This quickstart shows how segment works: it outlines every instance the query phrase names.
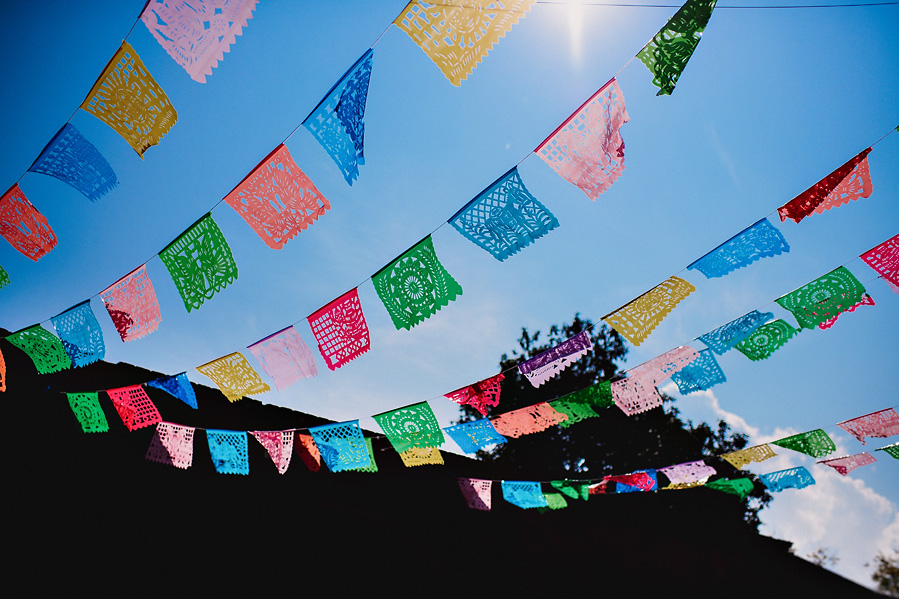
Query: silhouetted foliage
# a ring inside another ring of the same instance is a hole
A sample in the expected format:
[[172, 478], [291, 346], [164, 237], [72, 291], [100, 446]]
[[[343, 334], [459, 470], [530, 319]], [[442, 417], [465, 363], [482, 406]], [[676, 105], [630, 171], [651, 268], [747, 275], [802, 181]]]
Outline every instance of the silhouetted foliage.
[[880, 552], [875, 558], [875, 570], [871, 577], [877, 584], [877, 590], [889, 596], [895, 597], [899, 597], [899, 553], [889, 557]]

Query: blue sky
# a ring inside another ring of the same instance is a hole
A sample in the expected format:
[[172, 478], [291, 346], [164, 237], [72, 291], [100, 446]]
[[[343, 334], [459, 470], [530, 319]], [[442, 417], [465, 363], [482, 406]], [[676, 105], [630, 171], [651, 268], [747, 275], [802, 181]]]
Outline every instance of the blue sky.
[[[35, 264], [3, 242], [0, 258], [13, 283], [0, 291], [0, 326], [14, 330], [43, 321], [88, 298], [102, 324], [109, 361], [125, 361], [210, 384], [192, 368], [234, 351], [245, 351], [246, 346], [296, 321], [302, 338], [313, 343], [305, 317], [357, 284], [372, 338], [371, 352], [333, 373], [318, 362], [322, 375], [259, 399], [338, 420], [361, 418], [363, 426], [377, 430], [369, 415], [428, 399], [445, 426], [456, 416], [454, 406], [442, 394], [496, 373], [499, 355], [512, 349], [522, 327], [544, 330], [579, 313], [595, 320], [641, 294], [798, 194], [899, 124], [899, 55], [894, 46], [899, 6], [794, 10], [741, 10], [722, 0], [672, 97], [656, 97], [650, 73], [633, 57], [677, 9], [537, 4], [457, 89], [399, 28], [387, 26], [405, 5], [400, 1], [262, 2], [242, 35], [204, 85], [192, 81], [139, 23], [128, 39], [178, 110], [178, 124], [141, 159], [112, 129], [82, 110], [70, 120], [102, 152], [118, 174], [119, 186], [95, 204], [55, 179], [26, 173], [19, 185], [56, 231], [60, 246]], [[772, 300], [844, 264], [863, 282], [877, 304], [846, 315], [829, 331], [804, 332], [766, 361], [754, 363], [731, 351], [719, 360], [729, 381], [703, 394], [678, 399], [677, 406], [693, 420], [723, 417], [758, 443], [817, 428], [827, 428], [844, 454], [886, 445], [879, 439], [862, 446], [832, 425], [897, 403], [894, 387], [899, 297], [855, 257], [899, 232], [899, 133], [878, 142], [870, 156], [874, 195], [796, 224], [776, 222], [792, 250], [709, 282], [694, 272], [680, 274], [698, 287], [627, 360], [631, 367], [679, 345], [703, 346], [694, 338], [755, 308], [780, 313]], [[352, 188], [311, 135], [302, 127], [285, 141], [294, 159], [331, 203], [332, 209], [280, 251], [270, 250], [227, 204], [213, 210], [240, 267], [239, 280], [189, 315], [156, 253], [224, 197], [264, 157], [296, 128], [331, 86], [384, 32], [376, 45], [365, 122], [365, 164]], [[64, 3], [16, 3], [5, 10], [9, 35], [0, 42], [4, 82], [0, 171], [4, 189], [18, 179], [83, 99], [141, 10], [144, 2], [98, 1], [82, 12]], [[813, 488], [781, 493], [763, 514], [764, 533], [794, 541], [801, 556], [822, 545], [837, 552], [839, 572], [868, 583], [864, 564], [880, 549], [899, 548], [899, 464], [877, 451], [878, 462], [844, 477], [786, 450], [779, 458], [752, 467], [758, 473], [807, 464], [819, 483]], [[617, 183], [594, 203], [529, 152], [618, 70], [631, 121], [623, 127], [626, 169]], [[464, 204], [517, 163], [527, 188], [558, 217], [560, 227], [502, 264], [442, 223]], [[436, 253], [465, 293], [413, 331], [396, 331], [367, 278], [432, 230]], [[159, 331], [139, 341], [121, 343], [96, 294], [147, 260], [163, 315]]]

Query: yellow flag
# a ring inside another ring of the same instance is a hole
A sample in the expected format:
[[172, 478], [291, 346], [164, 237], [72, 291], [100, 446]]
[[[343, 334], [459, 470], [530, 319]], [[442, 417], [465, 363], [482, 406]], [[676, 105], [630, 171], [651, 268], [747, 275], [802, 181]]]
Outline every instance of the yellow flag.
[[741, 469], [752, 461], [761, 462], [776, 456], [776, 454], [768, 444], [763, 444], [728, 453], [720, 456], [725, 460], [731, 464], [735, 469]]
[[196, 368], [198, 371], [213, 380], [218, 387], [231, 403], [237, 401], [247, 395], [261, 393], [269, 391], [270, 387], [262, 381], [259, 375], [246, 360], [242, 354], [235, 352]]
[[602, 319], [637, 347], [649, 336], [652, 331], [677, 304], [693, 292], [695, 288], [690, 282], [675, 276], [673, 276], [662, 283], [626, 305]]
[[444, 461], [441, 453], [437, 447], [414, 447], [399, 454], [405, 466], [410, 467], [429, 464], [438, 465], [443, 465]]

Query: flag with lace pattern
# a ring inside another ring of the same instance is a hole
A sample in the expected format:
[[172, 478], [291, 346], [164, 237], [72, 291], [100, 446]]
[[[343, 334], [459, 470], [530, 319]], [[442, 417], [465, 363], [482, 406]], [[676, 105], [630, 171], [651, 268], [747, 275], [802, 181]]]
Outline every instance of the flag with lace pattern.
[[771, 492], [779, 492], [790, 488], [801, 489], [816, 483], [810, 472], [802, 466], [792, 468], [775, 472], [759, 475], [759, 478]]
[[130, 432], [156, 424], [162, 420], [157, 408], [140, 384], [127, 387], [112, 389], [106, 391], [121, 419]]
[[332, 473], [359, 468], [369, 467], [371, 462], [365, 440], [357, 420], [354, 420], [309, 428], [309, 431], [313, 438], [323, 461]]
[[869, 197], [872, 192], [872, 188], [868, 166], [867, 155], [871, 152], [871, 148], [867, 148], [855, 156], [814, 185], [779, 208], [778, 212], [782, 222], [789, 218], [797, 223], [814, 213], [821, 213], [825, 210], [853, 201], [861, 197]]
[[490, 511], [492, 507], [492, 500], [491, 495], [493, 480], [488, 480], [465, 478], [458, 478], [457, 481], [463, 496], [469, 508], [484, 511]]
[[891, 238], [861, 255], [860, 258], [883, 278], [894, 285], [899, 285], [899, 233]]
[[167, 376], [152, 380], [146, 383], [148, 386], [160, 389], [177, 398], [189, 406], [194, 409], [198, 409], [197, 399], [193, 387], [185, 373], [181, 373], [174, 376]]
[[319, 373], [311, 350], [299, 335], [294, 327], [290, 326], [255, 343], [248, 348], [262, 366], [264, 371], [273, 379], [278, 390], [283, 390], [305, 378], [311, 378]]
[[99, 402], [97, 392], [88, 392], [84, 393], [66, 393], [69, 405], [73, 413], [81, 426], [83, 433], [108, 432], [109, 428], [105, 414]]
[[872, 455], [866, 452], [860, 452], [862, 453], [842, 457], [818, 461], [817, 463], [831, 467], [843, 476], [847, 476], [849, 472], [863, 466], [868, 465], [877, 461]]
[[672, 485], [681, 485], [695, 483], [706, 479], [711, 476], [716, 474], [716, 470], [712, 467], [708, 465], [702, 460], [698, 460], [657, 469], [668, 478]]
[[162, 421], [156, 424], [155, 432], [145, 456], [147, 460], [184, 469], [188, 468], [192, 465], [193, 451], [193, 442], [196, 428]]
[[507, 439], [498, 433], [489, 419], [483, 418], [477, 420], [443, 428], [446, 433], [457, 443], [462, 451], [468, 454], [475, 454], [479, 451], [491, 445], [506, 443]]
[[543, 495], [539, 482], [525, 481], [509, 481], [503, 480], [501, 483], [503, 498], [508, 502], [521, 508], [526, 509], [541, 507], [549, 507]]
[[672, 381], [676, 384], [681, 394], [688, 394], [709, 389], [715, 385], [726, 382], [726, 376], [717, 361], [712, 351], [707, 349], [699, 352], [696, 359], [671, 376]]
[[739, 268], [745, 267], [762, 258], [775, 256], [789, 251], [789, 245], [780, 231], [764, 218], [736, 235], [688, 266], [688, 270], [698, 270], [708, 278], [721, 277]]
[[243, 355], [238, 352], [235, 352], [198, 367], [198, 371], [213, 380], [221, 391], [232, 403], [241, 399], [246, 396], [270, 391], [270, 387], [264, 383], [259, 375], [252, 367]]
[[819, 458], [829, 454], [836, 450], [836, 446], [828, 434], [822, 429], [815, 430], [794, 435], [770, 442], [775, 445], [803, 453], [815, 458]]
[[112, 168], [96, 147], [83, 137], [74, 125], [66, 123], [48, 144], [30, 167], [29, 172], [39, 173], [54, 177], [70, 186], [92, 201], [96, 201], [115, 187], [118, 183], [116, 175]]
[[332, 371], [340, 367], [370, 350], [370, 336], [358, 296], [355, 288], [311, 314], [307, 319], [326, 365]]
[[34, 326], [7, 336], [6, 340], [27, 354], [32, 361], [39, 374], [47, 374], [72, 368], [72, 363], [60, 339], [39, 325]]
[[311, 434], [306, 434], [297, 432], [295, 439], [294, 446], [296, 450], [307, 469], [313, 472], [319, 472], [321, 465], [321, 455], [315, 442]]
[[467, 405], [475, 409], [486, 417], [487, 412], [487, 408], [497, 406], [500, 400], [501, 388], [501, 383], [504, 379], [504, 374], [501, 373], [492, 377], [485, 379], [473, 384], [444, 395], [459, 405]]
[[592, 386], [569, 393], [561, 397], [559, 401], [564, 401], [570, 404], [581, 404], [590, 406], [594, 409], [611, 407], [614, 403], [614, 398], [611, 389], [611, 381], [603, 381]]
[[670, 312], [675, 308], [678, 303], [695, 291], [695, 287], [687, 281], [676, 276], [671, 276], [667, 280], [610, 314], [601, 319], [611, 326], [634, 345], [639, 346]]
[[279, 473], [282, 475], [288, 470], [293, 452], [294, 436], [294, 431], [250, 431], [250, 434], [265, 448]]
[[209, 450], [213, 464], [217, 472], [221, 474], [249, 475], [248, 444], [246, 431], [207, 429], [206, 433]]
[[138, 339], [156, 330], [161, 322], [161, 314], [153, 285], [146, 271], [146, 265], [142, 265], [99, 294], [117, 331], [123, 342]]
[[721, 458], [728, 462], [736, 469], [742, 469], [752, 462], [761, 462], [774, 457], [777, 455], [768, 444], [762, 444], [738, 450], [721, 455]]
[[554, 410], [546, 401], [537, 404], [502, 414], [490, 420], [498, 433], [506, 437], [518, 438], [523, 435], [542, 431], [567, 419], [566, 415]]
[[519, 364], [518, 369], [534, 387], [538, 387], [561, 372], [587, 354], [594, 347], [587, 331], [583, 331], [557, 345]]
[[882, 451], [889, 455], [895, 459], [899, 459], [899, 442], [875, 449], [875, 451]]
[[0, 266], [0, 289], [10, 284], [10, 278], [8, 273]]
[[424, 465], [444, 465], [442, 454], [438, 447], [412, 447], [399, 453], [402, 463], [407, 467], [414, 467]]
[[705, 487], [727, 493], [737, 495], [742, 502], [747, 498], [754, 488], [752, 480], [746, 477], [735, 479], [720, 479], [706, 483]]
[[52, 322], [67, 354], [75, 367], [82, 367], [101, 360], [105, 357], [105, 345], [101, 329], [88, 300], [52, 318]]
[[443, 444], [445, 440], [443, 433], [432, 410], [426, 401], [411, 405], [372, 416], [381, 428], [396, 451], [401, 453], [413, 448], [420, 448], [437, 447]]
[[776, 300], [779, 305], [792, 313], [802, 328], [812, 329], [845, 311], [857, 305], [862, 301], [865, 291], [864, 287], [849, 270], [842, 266], [825, 275]]
[[615, 405], [629, 416], [644, 412], [662, 405], [662, 399], [656, 388], [657, 385], [696, 360], [699, 356], [695, 349], [687, 346], [681, 346], [654, 358], [628, 371], [628, 377], [611, 383], [611, 389]]
[[599, 417], [590, 405], [584, 403], [572, 402], [561, 399], [559, 399], [548, 402], [551, 407], [568, 418], [559, 423], [560, 428], [567, 428], [574, 424], [587, 419]]
[[774, 318], [773, 313], [764, 313], [754, 310], [742, 316], [699, 337], [699, 339], [718, 355], [722, 355], [750, 335], [761, 326]]
[[16, 183], [0, 197], [0, 234], [18, 251], [33, 261], [37, 261], [57, 246], [57, 237], [46, 219], [30, 202]]
[[865, 437], [884, 438], [899, 434], [899, 415], [892, 407], [842, 422], [836, 425], [852, 435], [862, 444], [866, 444]]
[[753, 361], [757, 361], [769, 358], [773, 353], [784, 345], [799, 332], [783, 319], [780, 319], [760, 326], [745, 338], [735, 345], [736, 349]]

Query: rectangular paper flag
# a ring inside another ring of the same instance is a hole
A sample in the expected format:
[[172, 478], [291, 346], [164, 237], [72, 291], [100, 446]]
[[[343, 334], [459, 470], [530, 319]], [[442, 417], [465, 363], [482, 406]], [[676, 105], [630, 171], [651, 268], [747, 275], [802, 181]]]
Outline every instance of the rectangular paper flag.
[[51, 176], [69, 185], [92, 201], [96, 201], [117, 185], [117, 178], [112, 168], [96, 147], [83, 137], [74, 125], [67, 122], [45, 148], [29, 169], [29, 171]]
[[373, 416], [374, 419], [382, 429], [396, 451], [402, 453], [413, 448], [421, 448], [438, 447], [444, 443], [445, 438], [434, 414], [426, 401]]
[[802, 328], [812, 329], [821, 324], [856, 306], [862, 301], [865, 289], [849, 270], [842, 266], [827, 274], [776, 300], [779, 305], [792, 313]]
[[333, 371], [368, 351], [370, 347], [369, 331], [359, 301], [357, 289], [353, 289], [312, 314], [307, 319], [318, 344], [320, 352], [328, 368]]
[[198, 371], [213, 380], [230, 402], [235, 402], [247, 395], [262, 393], [270, 391], [270, 387], [264, 383], [256, 371], [252, 368], [243, 355], [237, 352], [228, 355], [198, 367]]
[[72, 363], [60, 339], [39, 325], [29, 328], [7, 336], [6, 340], [27, 354], [32, 361], [39, 374], [47, 374], [72, 368]]
[[146, 265], [142, 265], [99, 294], [113, 323], [123, 342], [138, 339], [156, 330], [161, 320], [161, 315], [154, 288], [146, 272]]
[[674, 308], [678, 303], [695, 291], [695, 287], [687, 281], [676, 276], [672, 276], [664, 282], [602, 319], [616, 330], [633, 344], [638, 347]]
[[101, 360], [105, 357], [105, 345], [100, 326], [90, 306], [90, 300], [86, 301], [51, 319], [54, 326], [72, 363], [76, 367], [82, 367]]
[[519, 372], [524, 375], [534, 387], [538, 387], [561, 372], [587, 354], [593, 347], [592, 341], [586, 331], [582, 331], [559, 345], [523, 362], [518, 365]]
[[282, 390], [304, 378], [309, 378], [317, 376], [318, 372], [312, 352], [292, 326], [269, 336], [252, 345], [248, 348], [260, 363], [267, 374], [272, 377], [278, 390]]
[[29, 201], [16, 183], [0, 198], [0, 234], [18, 251], [33, 261], [37, 261], [57, 246], [57, 238], [47, 220]]
[[872, 148], [867, 148], [817, 183], [779, 208], [778, 212], [782, 222], [789, 218], [797, 223], [814, 213], [821, 213], [825, 210], [853, 201], [861, 197], [869, 197], [873, 191], [868, 167], [867, 156]]

